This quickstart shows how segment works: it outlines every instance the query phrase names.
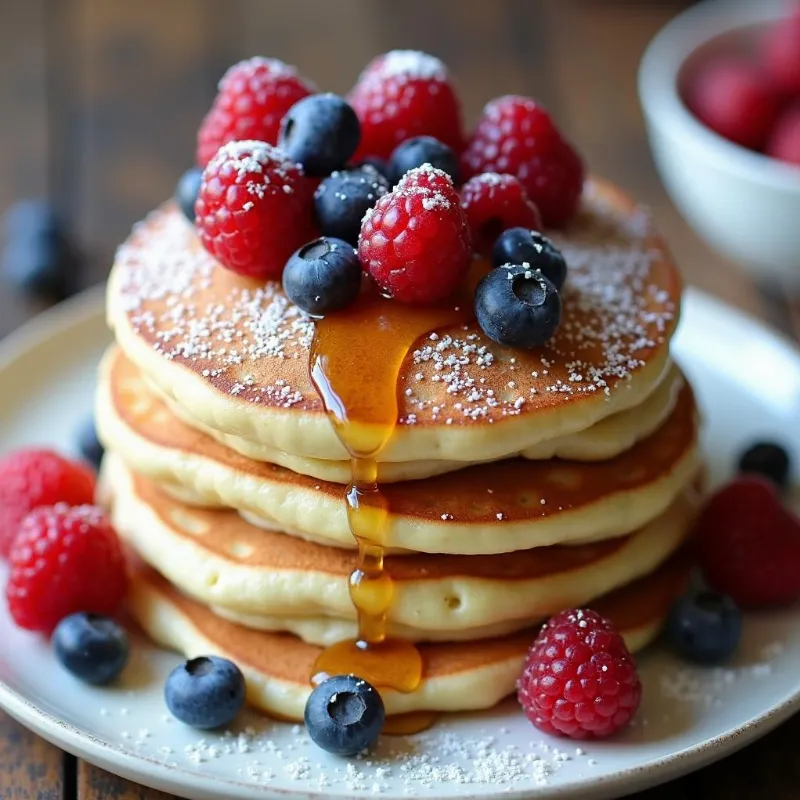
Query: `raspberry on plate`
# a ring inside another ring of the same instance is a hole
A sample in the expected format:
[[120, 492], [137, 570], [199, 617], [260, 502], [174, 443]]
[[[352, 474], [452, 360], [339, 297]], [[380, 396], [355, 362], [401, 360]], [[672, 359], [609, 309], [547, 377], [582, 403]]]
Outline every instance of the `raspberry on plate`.
[[127, 580], [123, 550], [116, 533], [100, 509], [91, 505], [72, 506], [58, 502], [55, 506], [36, 509], [26, 516], [13, 543], [9, 557], [10, 571], [6, 592], [10, 612], [18, 627], [50, 633], [63, 618], [78, 611], [111, 616], [118, 608], [126, 594]]
[[236, 273], [254, 278], [279, 278], [287, 259], [298, 247], [313, 238], [313, 187], [303, 176], [300, 167], [288, 159], [282, 151], [264, 142], [256, 141], [236, 141], [224, 145], [209, 163], [204, 172], [196, 204], [196, 227], [202, 244], [225, 267]]
[[542, 229], [543, 223], [537, 207], [529, 198], [524, 187], [517, 178], [511, 175], [488, 172], [475, 176], [465, 183], [461, 189], [461, 204], [465, 211], [472, 235], [473, 249], [488, 259], [495, 242], [502, 232], [512, 227], [521, 227], [538, 231]]
[[686, 100], [693, 113], [706, 125], [717, 133], [733, 142], [752, 149], [761, 149], [775, 119], [778, 109], [778, 99], [773, 89], [755, 68], [742, 60], [725, 59], [708, 63], [698, 71], [688, 86]]
[[765, 150], [768, 155], [791, 164], [800, 165], [800, 100], [780, 114], [768, 138]]
[[255, 57], [240, 62], [229, 68], [219, 83], [218, 93], [198, 132], [196, 158], [198, 166], [205, 167], [221, 146], [233, 140], [259, 140], [274, 145], [278, 142], [281, 119], [297, 101], [315, 92], [315, 87], [298, 75], [296, 69], [276, 59]]
[[715, 590], [729, 595], [744, 609], [787, 605], [800, 598], [800, 519], [783, 507], [776, 489], [768, 479], [755, 476], [743, 476], [731, 482], [710, 498], [696, 522], [696, 538], [699, 561], [708, 584]]
[[89, 504], [94, 501], [95, 475], [86, 465], [71, 461], [50, 450], [44, 449], [23, 449], [11, 453], [0, 460], [0, 556], [7, 556], [22, 520], [30, 511], [41, 506], [49, 506], [62, 502], [72, 505]]
[[471, 257], [470, 236], [466, 218], [451, 180], [445, 173], [426, 164], [407, 173], [393, 191], [382, 196], [364, 218], [358, 245], [358, 254], [363, 268], [386, 294], [402, 302], [413, 304], [430, 304], [445, 299], [455, 290], [469, 269]]
[[363, 71], [347, 98], [361, 120], [361, 140], [356, 157], [376, 156], [388, 159], [395, 147], [408, 138], [425, 135], [434, 137], [457, 152], [463, 148], [460, 105], [446, 67], [438, 58], [421, 52], [405, 50], [396, 50], [378, 56]]
[[767, 76], [778, 91], [788, 96], [800, 96], [800, 6], [792, 16], [778, 21], [771, 26], [764, 37], [761, 49], [761, 60]]
[[579, 739], [606, 737], [627, 726], [639, 707], [642, 689], [634, 659], [628, 650], [623, 639], [610, 622], [592, 610], [568, 610], [560, 613], [546, 623], [529, 651], [517, 688], [519, 702], [532, 724], [544, 732]]
[[494, 99], [487, 104], [462, 156], [463, 178], [469, 178], [484, 172], [508, 173], [517, 177], [526, 189], [529, 199], [536, 204], [546, 227], [562, 227], [568, 223], [578, 208], [584, 180], [584, 165], [581, 158], [570, 143], [564, 138], [548, 113], [533, 99], [511, 95]]

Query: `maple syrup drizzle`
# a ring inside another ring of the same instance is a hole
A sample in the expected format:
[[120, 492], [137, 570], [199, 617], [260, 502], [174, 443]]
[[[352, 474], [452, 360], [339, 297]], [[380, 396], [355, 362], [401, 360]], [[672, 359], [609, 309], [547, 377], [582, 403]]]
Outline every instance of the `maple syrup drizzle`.
[[387, 637], [386, 623], [393, 596], [392, 578], [383, 568], [388, 507], [378, 485], [378, 456], [394, 432], [398, 417], [397, 380], [405, 356], [418, 339], [431, 331], [468, 321], [473, 315], [474, 286], [487, 269], [485, 264], [476, 264], [460, 295], [442, 307], [413, 307], [383, 298], [375, 291], [365, 291], [352, 307], [317, 321], [311, 349], [310, 375], [338, 437], [351, 456], [351, 481], [346, 491], [349, 527], [358, 545], [357, 565], [349, 577], [349, 592], [358, 617], [358, 637], [326, 648], [316, 660], [312, 682], [317, 683], [329, 676], [354, 673], [374, 686], [412, 693], [421, 682], [423, 665], [418, 649], [410, 642]]

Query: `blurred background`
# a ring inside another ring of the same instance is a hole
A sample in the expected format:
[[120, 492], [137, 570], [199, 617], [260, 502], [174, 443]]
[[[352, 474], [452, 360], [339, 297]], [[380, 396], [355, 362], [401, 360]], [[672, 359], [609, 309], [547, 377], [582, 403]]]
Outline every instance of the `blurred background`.
[[[49, 197], [59, 207], [86, 258], [79, 284], [90, 285], [104, 279], [116, 249], [134, 222], [172, 193], [176, 179], [192, 163], [198, 124], [214, 97], [217, 81], [231, 63], [254, 54], [275, 56], [295, 65], [321, 88], [344, 94], [371, 56], [392, 48], [424, 49], [441, 57], [453, 71], [469, 125], [488, 99], [504, 93], [524, 93], [543, 101], [585, 156], [592, 172], [611, 178], [651, 206], [688, 280], [762, 316], [771, 296], [753, 292], [752, 284], [699, 240], [669, 203], [651, 161], [636, 89], [636, 70], [647, 42], [667, 20], [691, 4], [683, 0], [289, 0], [0, 0], [0, 176], [0, 212], [25, 197]], [[5, 287], [0, 292], [0, 336], [8, 333], [38, 308]], [[783, 320], [788, 311], [766, 315]]]

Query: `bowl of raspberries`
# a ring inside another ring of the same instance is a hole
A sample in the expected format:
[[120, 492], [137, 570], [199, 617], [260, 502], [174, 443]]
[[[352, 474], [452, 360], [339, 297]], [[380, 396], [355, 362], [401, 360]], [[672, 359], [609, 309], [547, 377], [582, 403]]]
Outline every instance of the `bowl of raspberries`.
[[736, 0], [706, 0], [678, 16], [659, 32], [647, 49], [639, 71], [639, 92], [655, 162], [669, 194], [688, 221], [712, 247], [760, 277], [779, 280], [795, 289], [800, 288], [800, 138], [800, 3], [783, 0], [740, 2]]

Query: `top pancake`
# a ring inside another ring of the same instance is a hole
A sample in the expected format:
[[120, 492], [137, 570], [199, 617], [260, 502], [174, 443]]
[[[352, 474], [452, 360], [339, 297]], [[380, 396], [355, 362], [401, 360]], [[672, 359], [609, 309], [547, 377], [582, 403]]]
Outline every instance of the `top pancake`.
[[[551, 237], [564, 253], [571, 270], [563, 294], [563, 321], [557, 334], [545, 347], [530, 351], [514, 350], [489, 342], [475, 322], [435, 331], [419, 340], [404, 359], [397, 382], [398, 425], [379, 459], [399, 462], [433, 459], [476, 461], [501, 458], [550, 439], [587, 428], [606, 416], [641, 403], [659, 382], [668, 364], [668, 345], [679, 315], [680, 279], [660, 237], [653, 233], [647, 213], [609, 184], [590, 183], [581, 210], [569, 231]], [[173, 205], [167, 205], [139, 224], [119, 251], [109, 284], [108, 316], [122, 350], [171, 401], [204, 426], [302, 456], [342, 460], [347, 455], [326, 416], [309, 376], [309, 351], [315, 323], [290, 303], [277, 282], [255, 283], [220, 268], [202, 247], [192, 228]]]

